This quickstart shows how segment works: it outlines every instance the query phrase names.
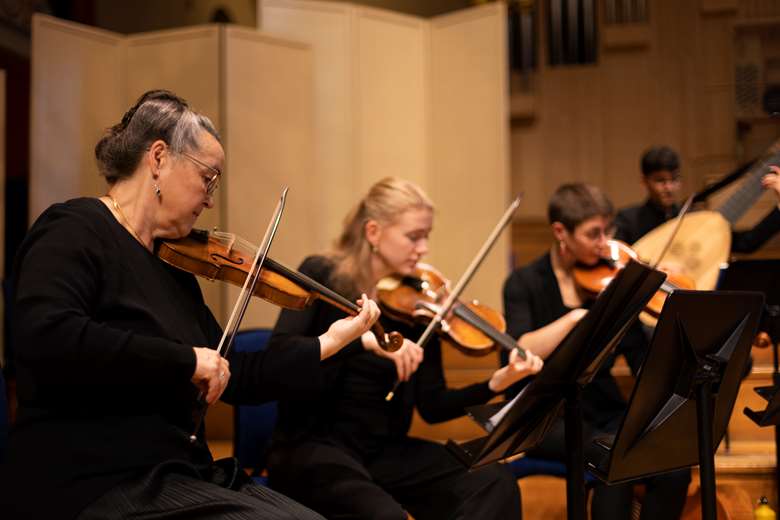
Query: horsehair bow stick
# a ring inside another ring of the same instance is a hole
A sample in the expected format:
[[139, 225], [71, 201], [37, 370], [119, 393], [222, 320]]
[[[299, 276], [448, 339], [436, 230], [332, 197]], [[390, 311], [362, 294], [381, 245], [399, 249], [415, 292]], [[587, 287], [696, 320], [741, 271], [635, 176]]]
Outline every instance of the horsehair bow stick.
[[[261, 275], [262, 269], [272, 242], [278, 228], [286, 202], [288, 187], [284, 187], [281, 195], [260, 245], [257, 250], [251, 269], [245, 279], [244, 284], [233, 308], [217, 349], [218, 354], [222, 357], [227, 357], [234, 342], [239, 327], [255, 289], [257, 282]], [[189, 438], [193, 444], [197, 439], [197, 434], [204, 419], [207, 408], [205, 402], [198, 412], [193, 431]], [[198, 397], [199, 402], [203, 401], [203, 392], [201, 391]]]
[[658, 266], [668, 251], [676, 235], [681, 227], [684, 218], [691, 206], [695, 197], [695, 194], [689, 197], [685, 202], [678, 215], [673, 229], [664, 247], [653, 264], [651, 264], [651, 268], [654, 269]]
[[[439, 308], [416, 343], [422, 348], [424, 348], [429, 339], [448, 313], [476, 272], [501, 233], [510, 221], [514, 213], [519, 206], [523, 194], [517, 196], [509, 206], [463, 274], [445, 301]], [[389, 401], [393, 399], [395, 391], [400, 383], [396, 381], [393, 387], [387, 395], [385, 399]]]

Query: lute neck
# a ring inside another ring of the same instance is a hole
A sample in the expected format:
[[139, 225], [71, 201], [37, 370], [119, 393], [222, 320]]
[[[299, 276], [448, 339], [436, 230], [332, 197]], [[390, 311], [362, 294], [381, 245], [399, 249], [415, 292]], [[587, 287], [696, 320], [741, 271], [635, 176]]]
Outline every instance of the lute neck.
[[716, 210], [733, 226], [758, 199], [763, 192], [763, 188], [761, 184], [761, 179], [765, 174], [769, 172], [769, 166], [775, 164], [780, 164], [780, 142], [775, 142], [754, 164], [745, 175], [742, 185]]

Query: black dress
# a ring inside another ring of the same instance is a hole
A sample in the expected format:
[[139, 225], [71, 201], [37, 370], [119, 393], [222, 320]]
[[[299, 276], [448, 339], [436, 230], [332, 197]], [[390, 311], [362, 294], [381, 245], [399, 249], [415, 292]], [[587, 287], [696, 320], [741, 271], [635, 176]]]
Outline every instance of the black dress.
[[[563, 303], [559, 286], [552, 267], [550, 254], [547, 253], [526, 266], [512, 272], [504, 284], [503, 294], [507, 333], [516, 338], [545, 326], [571, 311]], [[592, 382], [583, 389], [582, 397], [584, 441], [584, 450], [594, 449], [593, 457], [602, 455], [593, 446], [593, 439], [603, 435], [614, 434], [627, 407], [616, 381], [610, 372], [617, 355], [623, 354], [632, 370], [636, 373], [641, 365], [647, 345], [646, 335], [638, 324], [631, 327], [615, 352], [611, 354]], [[642, 519], [662, 518], [672, 520], [680, 515], [685, 502], [691, 472], [686, 469], [643, 480], [647, 487], [642, 513]], [[591, 511], [593, 519], [631, 519], [632, 484], [604, 487], [595, 488]], [[559, 419], [540, 445], [529, 452], [531, 456], [564, 461], [566, 451], [563, 421]], [[512, 388], [508, 394], [516, 393], [519, 388]]]
[[[317, 381], [317, 389], [306, 394], [296, 393], [279, 402], [279, 417], [269, 460], [270, 481], [272, 486], [329, 518], [359, 518], [404, 519], [408, 510], [417, 520], [452, 518], [520, 518], [520, 498], [515, 480], [505, 468], [495, 465], [469, 473], [439, 444], [412, 438], [407, 435], [415, 405], [426, 422], [438, 422], [464, 415], [464, 407], [486, 402], [495, 395], [484, 382], [456, 390], [447, 389], [443, 373], [439, 343], [435, 338], [426, 346], [424, 359], [411, 381], [400, 385], [392, 402], [384, 399], [397, 378], [394, 362], [364, 350], [359, 340], [326, 361]], [[342, 312], [320, 302], [302, 312], [282, 311], [269, 344], [269, 355], [301, 347], [315, 341]], [[300, 266], [300, 271], [328, 286], [332, 265], [323, 257], [310, 257]], [[395, 330], [414, 340], [421, 332], [383, 318], [382, 323], [386, 330]]]
[[[261, 490], [252, 497], [215, 486], [211, 456], [205, 442], [189, 443], [197, 390], [190, 381], [196, 365], [192, 346], [216, 346], [221, 329], [204, 303], [196, 279], [191, 275], [166, 265], [137, 242], [98, 199], [82, 198], [49, 207], [31, 228], [20, 249], [15, 266], [12, 332], [15, 341], [19, 407], [17, 422], [10, 435], [8, 458], [0, 469], [0, 509], [4, 518], [73, 518], [83, 511], [83, 517], [121, 518], [140, 513], [177, 514], [184, 508], [190, 512], [189, 518], [240, 518], [265, 512], [271, 518], [312, 518], [317, 516], [271, 490]], [[305, 380], [319, 369], [319, 349], [301, 349], [272, 359], [262, 354], [235, 356], [231, 361], [232, 377], [224, 400], [258, 402], [275, 397], [286, 387], [279, 374], [297, 373]], [[101, 504], [100, 496], [113, 497], [118, 501]], [[229, 510], [238, 516], [223, 516]]]

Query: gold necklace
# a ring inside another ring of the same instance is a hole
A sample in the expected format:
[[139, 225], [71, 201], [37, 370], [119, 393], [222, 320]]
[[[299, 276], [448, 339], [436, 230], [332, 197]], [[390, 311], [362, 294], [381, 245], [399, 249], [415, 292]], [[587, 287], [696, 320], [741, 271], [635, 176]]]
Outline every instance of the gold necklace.
[[118, 203], [110, 194], [106, 194], [106, 195], [112, 203], [113, 206], [117, 213], [121, 218], [123, 226], [127, 228], [131, 233], [135, 239], [139, 242], [147, 249], [149, 249], [144, 242], [136, 232], [129, 220], [126, 216]]

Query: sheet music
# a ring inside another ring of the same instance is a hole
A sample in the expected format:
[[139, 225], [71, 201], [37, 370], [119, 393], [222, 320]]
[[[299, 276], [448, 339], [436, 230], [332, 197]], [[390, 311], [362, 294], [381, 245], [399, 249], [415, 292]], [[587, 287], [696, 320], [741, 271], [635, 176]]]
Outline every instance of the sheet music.
[[524, 393], [527, 387], [527, 384], [515, 397], [504, 406], [495, 414], [489, 418], [488, 423], [484, 426], [488, 432], [492, 432], [493, 430], [503, 418], [509, 410], [514, 404]]

